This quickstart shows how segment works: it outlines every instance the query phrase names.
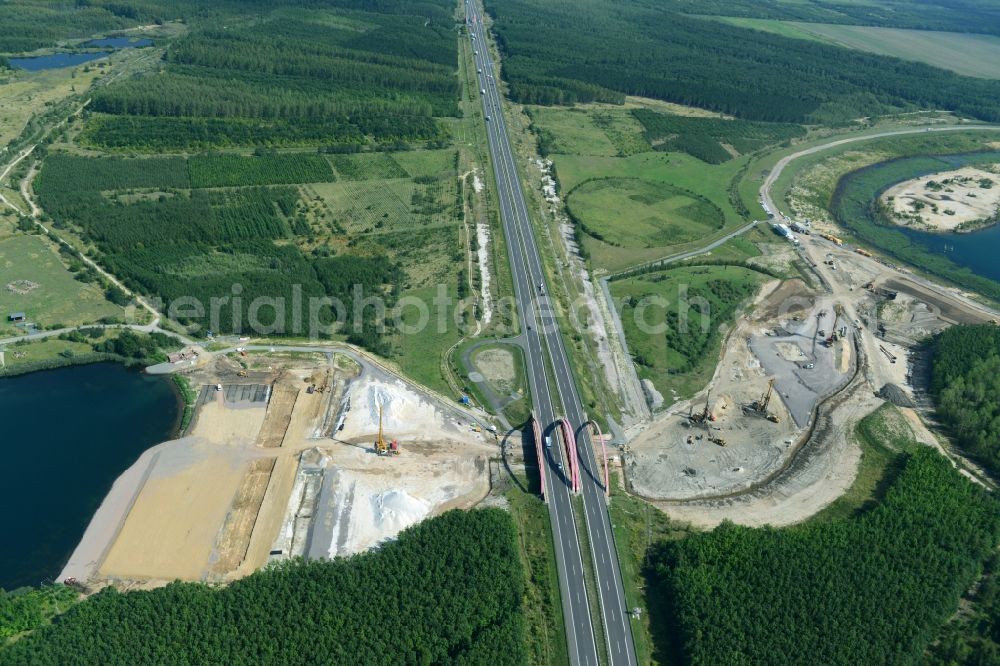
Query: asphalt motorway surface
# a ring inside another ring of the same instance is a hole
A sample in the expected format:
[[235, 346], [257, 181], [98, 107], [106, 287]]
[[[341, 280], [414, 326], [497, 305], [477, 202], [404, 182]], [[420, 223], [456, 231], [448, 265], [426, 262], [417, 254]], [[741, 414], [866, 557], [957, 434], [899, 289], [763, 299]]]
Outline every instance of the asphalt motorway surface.
[[[552, 524], [570, 661], [573, 665], [597, 666], [597, 640], [604, 641], [611, 664], [633, 665], [637, 663], [629, 616], [626, 610], [622, 578], [602, 483], [602, 472], [595, 462], [593, 445], [586, 424], [587, 420], [555, 316], [546, 299], [545, 278], [503, 114], [502, 103], [478, 5], [468, 0], [466, 10], [486, 123], [503, 227], [508, 246], [519, 318], [524, 329], [526, 368], [536, 413], [542, 425], [543, 435], [551, 438], [552, 446], [544, 448], [547, 468], [545, 492]], [[576, 432], [585, 523], [589, 535], [577, 534], [565, 452], [561, 446], [556, 419], [563, 414]], [[590, 548], [604, 633], [597, 637], [591, 618], [582, 560], [582, 547]], [[547, 355], [551, 362], [554, 391], [548, 373]]]

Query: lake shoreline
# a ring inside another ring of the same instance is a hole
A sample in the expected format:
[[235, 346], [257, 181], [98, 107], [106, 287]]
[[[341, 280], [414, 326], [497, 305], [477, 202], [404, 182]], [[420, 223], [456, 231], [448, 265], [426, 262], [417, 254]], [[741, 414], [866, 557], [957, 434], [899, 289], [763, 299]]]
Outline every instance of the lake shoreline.
[[[71, 358], [57, 357], [41, 362], [30, 364], [26, 364], [11, 371], [6, 367], [0, 369], [0, 380], [25, 376], [30, 374], [63, 369], [70, 367], [90, 365], [104, 363], [117, 363], [128, 369], [141, 369], [143, 375], [147, 366], [138, 360], [100, 352], [96, 352], [83, 356], [75, 356]], [[174, 396], [177, 407], [177, 416], [171, 432], [172, 437], [181, 436], [181, 430], [186, 402], [182, 393], [170, 374], [161, 376], [166, 379]]]
[[[0, 539], [0, 588], [13, 589], [24, 586], [34, 587], [59, 575], [116, 479], [156, 445], [173, 437], [177, 426], [177, 395], [173, 388], [120, 362], [107, 361], [100, 363], [74, 363], [46, 372], [25, 373], [0, 383], [0, 416], [8, 427], [22, 435], [4, 440], [5, 467], [10, 470], [0, 491], [0, 499], [20, 509], [5, 520], [5, 530]], [[36, 441], [44, 444], [43, 449], [31, 444]]]

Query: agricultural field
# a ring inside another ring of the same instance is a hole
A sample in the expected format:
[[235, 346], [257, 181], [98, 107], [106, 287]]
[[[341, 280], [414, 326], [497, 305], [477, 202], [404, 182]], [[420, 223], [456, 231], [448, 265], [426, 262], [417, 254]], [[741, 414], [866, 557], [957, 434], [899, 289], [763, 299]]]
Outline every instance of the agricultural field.
[[702, 388], [711, 378], [725, 330], [741, 306], [752, 298], [767, 276], [742, 266], [691, 265], [651, 272], [614, 281], [610, 284], [612, 296], [619, 311], [626, 338], [640, 377], [651, 381], [659, 392], [665, 396], [688, 397]]
[[589, 236], [616, 247], [645, 249], [683, 244], [710, 236], [725, 226], [725, 218], [722, 210], [703, 197], [670, 185], [631, 178], [605, 178], [585, 181], [573, 189], [566, 198], [567, 208], [571, 216]]
[[819, 41], [852, 49], [919, 62], [949, 70], [967, 76], [995, 79], [1000, 78], [1000, 36], [980, 34], [855, 25], [847, 25], [725, 17], [720, 19], [730, 24], [782, 35], [786, 37]]
[[[96, 322], [106, 317], [122, 318], [126, 311], [107, 300], [101, 287], [96, 284], [77, 281], [47, 240], [33, 235], [4, 235], [0, 231], [0, 337], [16, 336], [23, 331], [7, 320], [10, 312], [25, 312], [29, 320], [40, 327], [71, 326]], [[6, 229], [5, 223], [0, 223], [0, 230]]]

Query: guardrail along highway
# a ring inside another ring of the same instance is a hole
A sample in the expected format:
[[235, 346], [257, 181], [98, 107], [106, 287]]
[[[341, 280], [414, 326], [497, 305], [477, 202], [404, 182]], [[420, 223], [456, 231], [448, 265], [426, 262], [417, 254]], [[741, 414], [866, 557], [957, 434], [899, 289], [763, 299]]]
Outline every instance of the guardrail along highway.
[[[544, 491], [553, 528], [561, 597], [572, 665], [597, 666], [598, 639], [604, 643], [611, 664], [636, 665], [629, 615], [626, 609], [621, 574], [599, 470], [595, 466], [594, 445], [556, 317], [548, 305], [546, 283], [506, 125], [494, 65], [490, 55], [480, 8], [471, 0], [466, 1], [466, 16], [475, 60], [502, 221], [509, 252], [518, 313], [522, 326], [528, 379], [535, 413], [540, 422], [543, 439], [550, 436], [552, 445], [545, 448], [543, 457], [547, 470]], [[580, 484], [587, 535], [577, 534], [573, 508], [569, 459], [560, 441], [558, 422], [564, 416], [575, 431], [580, 470]], [[581, 549], [589, 547], [604, 634], [598, 637], [592, 624]], [[552, 384], [547, 371], [550, 360]]]

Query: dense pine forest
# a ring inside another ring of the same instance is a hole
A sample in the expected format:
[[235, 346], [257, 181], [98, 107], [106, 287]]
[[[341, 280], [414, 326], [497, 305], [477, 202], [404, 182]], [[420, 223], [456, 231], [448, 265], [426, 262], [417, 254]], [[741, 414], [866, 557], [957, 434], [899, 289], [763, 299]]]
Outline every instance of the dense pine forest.
[[708, 163], [717, 164], [730, 160], [734, 156], [723, 146], [729, 146], [741, 154], [751, 153], [764, 147], [805, 135], [806, 131], [802, 126], [793, 124], [755, 122], [714, 118], [699, 118], [664, 114], [641, 108], [631, 112], [644, 128], [647, 141], [657, 150], [675, 150], [687, 153]]
[[168, 47], [163, 65], [151, 71], [113, 84], [95, 94], [90, 108], [96, 113], [81, 139], [95, 147], [109, 149], [173, 150], [238, 145], [341, 144], [440, 141], [448, 135], [434, 117], [457, 116], [458, 83], [454, 74], [457, 55], [452, 2], [438, 0], [421, 3], [402, 2], [381, 4], [360, 2], [297, 3], [248, 22], [245, 15], [225, 26], [199, 20], [188, 35]]
[[48, 625], [0, 650], [0, 664], [63, 666], [67, 664], [226, 664], [231, 666], [273, 664], [524, 664], [523, 579], [514, 525], [507, 513], [496, 509], [467, 512], [453, 511], [404, 531], [397, 540], [373, 552], [335, 561], [294, 561], [258, 572], [221, 590], [197, 583], [175, 583], [157, 590], [121, 593], [110, 587], [76, 606]]
[[931, 388], [940, 417], [951, 430], [959, 446], [982, 463], [993, 475], [1000, 474], [1000, 328], [992, 325], [956, 326], [943, 331], [933, 343], [932, 381]]
[[[334, 179], [328, 163], [320, 155], [228, 155], [146, 158], [82, 157], [55, 152], [48, 157], [35, 184], [41, 204], [59, 227], [70, 224], [101, 251], [104, 264], [133, 290], [161, 297], [167, 306], [179, 299], [195, 298], [207, 309], [213, 300], [241, 296], [239, 308], [227, 300], [218, 310], [218, 331], [248, 331], [250, 305], [257, 297], [284, 298], [283, 320], [266, 307], [259, 318], [277, 334], [307, 334], [304, 321], [296, 318], [291, 305], [297, 288], [304, 304], [311, 298], [334, 297], [348, 304], [356, 284], [367, 294], [396, 295], [385, 288], [402, 282], [399, 265], [381, 256], [330, 256], [326, 253], [306, 253], [294, 244], [276, 244], [311, 232], [296, 213], [301, 210], [298, 189], [284, 185], [241, 187], [234, 189], [200, 189], [206, 186], [281, 183], [292, 173], [301, 181]], [[387, 344], [367, 320], [350, 329], [351, 340], [380, 353], [388, 353]], [[203, 314], [198, 319], [176, 317], [181, 324], [197, 324], [203, 334], [210, 321]], [[319, 314], [322, 325], [333, 321], [336, 313], [325, 307]], [[352, 309], [343, 312], [346, 322], [354, 324]]]
[[504, 60], [503, 73], [515, 101], [539, 104], [568, 104], [595, 101], [621, 102], [623, 95], [639, 95], [715, 110], [750, 120], [789, 122], [830, 122], [880, 114], [894, 110], [925, 108], [953, 110], [985, 120], [1000, 121], [1000, 82], [968, 78], [925, 65], [740, 28], [671, 11], [671, 4], [640, 0], [611, 3], [598, 0], [487, 0], [486, 7], [495, 20], [494, 29]]
[[917, 663], [943, 623], [955, 612], [960, 596], [970, 587], [1000, 539], [1000, 504], [984, 490], [964, 478], [936, 451], [917, 445], [877, 505], [857, 517], [782, 529], [755, 529], [725, 524], [713, 531], [662, 544], [653, 558], [671, 604], [686, 664], [890, 664]]

